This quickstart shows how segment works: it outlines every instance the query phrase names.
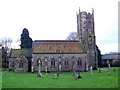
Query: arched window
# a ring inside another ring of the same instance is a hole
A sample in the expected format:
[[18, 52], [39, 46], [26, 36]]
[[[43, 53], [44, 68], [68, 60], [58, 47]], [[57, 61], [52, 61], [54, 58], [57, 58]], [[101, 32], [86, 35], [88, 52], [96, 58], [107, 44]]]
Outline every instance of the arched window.
[[51, 67], [55, 68], [53, 67], [55, 67], [55, 62], [54, 58], [52, 58], [51, 63]]
[[69, 63], [67, 59], [66, 59], [64, 63], [66, 67], [70, 64]]
[[19, 68], [23, 68], [23, 61], [21, 60], [20, 59]]
[[82, 66], [82, 61], [79, 57], [78, 63], [77, 61], [78, 66]]

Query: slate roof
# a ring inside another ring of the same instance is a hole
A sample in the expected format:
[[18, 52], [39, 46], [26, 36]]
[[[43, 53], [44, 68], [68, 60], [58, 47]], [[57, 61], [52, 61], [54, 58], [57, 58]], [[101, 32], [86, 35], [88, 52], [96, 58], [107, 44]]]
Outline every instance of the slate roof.
[[32, 49], [13, 49], [12, 48], [10, 57], [12, 58], [16, 58], [22, 56], [22, 55], [26, 57], [32, 57]]
[[108, 54], [102, 55], [102, 59], [106, 60], [111, 59], [113, 59], [120, 60], [120, 53], [114, 53], [112, 54]]
[[33, 51], [34, 55], [36, 52], [36, 54], [43, 53], [83, 53], [84, 51], [82, 47], [82, 46], [79, 41], [75, 40], [35, 40], [33, 43]]

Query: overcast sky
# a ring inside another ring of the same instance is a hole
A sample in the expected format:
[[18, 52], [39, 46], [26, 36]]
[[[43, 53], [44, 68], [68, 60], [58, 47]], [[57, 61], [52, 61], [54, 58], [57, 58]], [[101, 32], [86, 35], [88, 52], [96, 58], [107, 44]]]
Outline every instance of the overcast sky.
[[[4, 37], [8, 37], [12, 38], [15, 42], [19, 39], [22, 32], [23, 28], [27, 28], [29, 31], [30, 37], [34, 40], [65, 40], [67, 36], [68, 36], [70, 32], [77, 32], [76, 16], [76, 12], [78, 12], [80, 6], [81, 11], [84, 11], [92, 13], [92, 8], [94, 8], [95, 22], [96, 43], [100, 49], [102, 53], [103, 54], [111, 52], [115, 52], [118, 51], [118, 1], [120, 0], [0, 0], [0, 38]], [[19, 44], [13, 44], [13, 48], [14, 48]]]

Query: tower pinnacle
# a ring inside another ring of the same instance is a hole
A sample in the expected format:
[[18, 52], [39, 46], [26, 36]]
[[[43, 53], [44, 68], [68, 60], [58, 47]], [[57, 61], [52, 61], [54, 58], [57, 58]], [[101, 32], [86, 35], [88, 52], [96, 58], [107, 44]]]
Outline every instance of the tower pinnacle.
[[92, 8], [92, 14], [94, 14], [94, 8]]
[[80, 12], [80, 6], [79, 8], [79, 14]]

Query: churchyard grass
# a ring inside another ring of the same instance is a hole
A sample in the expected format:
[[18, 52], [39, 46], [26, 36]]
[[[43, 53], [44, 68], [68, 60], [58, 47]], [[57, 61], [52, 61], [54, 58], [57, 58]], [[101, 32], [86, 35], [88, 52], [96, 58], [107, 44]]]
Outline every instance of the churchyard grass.
[[[38, 77], [37, 76], [37, 72], [35, 73], [28, 73], [22, 72], [24, 73], [18, 72], [9, 72], [11, 71], [2, 72], [2, 88], [117, 88], [118, 86], [118, 68], [116, 67], [112, 67], [111, 70], [111, 75], [108, 75], [108, 68], [103, 68], [102, 67], [101, 72], [100, 74], [98, 70], [94, 70], [93, 72], [93, 76], [92, 74], [91, 76], [89, 71], [87, 72], [81, 72], [80, 74], [82, 78], [83, 79], [78, 80], [74, 80], [76, 79], [72, 76], [72, 72], [61, 72], [58, 78], [59, 79], [54, 79], [55, 75], [55, 72], [51, 72], [47, 74], [46, 75], [43, 71], [42, 73], [43, 77], [42, 78]], [[114, 68], [116, 68], [115, 71], [114, 73]], [[119, 68], [120, 70], [120, 67]]]
[[0, 68], [0, 90], [2, 89], [2, 73]]

